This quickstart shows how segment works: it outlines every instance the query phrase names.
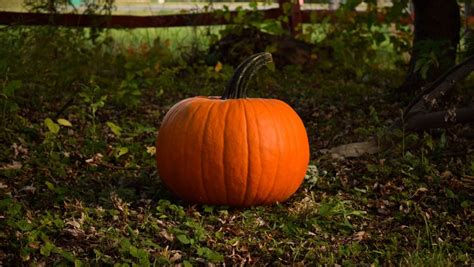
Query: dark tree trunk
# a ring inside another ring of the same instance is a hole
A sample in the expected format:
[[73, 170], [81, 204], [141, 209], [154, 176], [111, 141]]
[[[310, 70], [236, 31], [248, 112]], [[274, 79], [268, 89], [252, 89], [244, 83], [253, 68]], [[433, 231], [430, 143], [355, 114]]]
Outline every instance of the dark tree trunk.
[[[465, 40], [467, 48], [466, 50], [466, 54], [467, 56], [474, 55], [474, 32], [472, 28], [470, 27], [466, 27], [464, 40]], [[471, 0], [465, 0], [464, 3], [464, 13], [466, 17], [469, 17], [474, 15], [474, 8], [473, 4]]]
[[[409, 69], [407, 73], [405, 81], [401, 87], [401, 92], [411, 94], [416, 93], [422, 86], [434, 80], [449, 68], [455, 64], [456, 54], [456, 48], [460, 39], [460, 29], [461, 25], [460, 18], [460, 9], [456, 0], [413, 0], [415, 12], [415, 29], [412, 53]], [[424, 78], [416, 68], [418, 61], [418, 65], [425, 63], [431, 65]], [[426, 62], [430, 54], [436, 56], [438, 65], [434, 62]]]

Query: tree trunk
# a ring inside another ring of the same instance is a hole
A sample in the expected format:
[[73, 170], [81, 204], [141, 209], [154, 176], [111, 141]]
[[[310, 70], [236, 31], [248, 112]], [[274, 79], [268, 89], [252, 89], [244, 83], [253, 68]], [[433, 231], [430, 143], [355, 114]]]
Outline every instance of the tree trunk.
[[[456, 54], [456, 49], [460, 39], [460, 9], [456, 0], [433, 0], [429, 1], [423, 0], [413, 0], [415, 12], [415, 29], [412, 53], [409, 68], [404, 82], [400, 89], [402, 93], [414, 94], [425, 84], [431, 82], [448, 69], [455, 64]], [[429, 68], [422, 69], [428, 64]]]
[[[465, 33], [465, 37], [464, 37], [466, 44], [466, 53], [465, 53], [467, 56], [474, 55], [474, 31], [470, 28], [472, 27], [466, 27]], [[464, 13], [467, 18], [474, 15], [474, 8], [471, 0], [465, 0], [464, 3]]]

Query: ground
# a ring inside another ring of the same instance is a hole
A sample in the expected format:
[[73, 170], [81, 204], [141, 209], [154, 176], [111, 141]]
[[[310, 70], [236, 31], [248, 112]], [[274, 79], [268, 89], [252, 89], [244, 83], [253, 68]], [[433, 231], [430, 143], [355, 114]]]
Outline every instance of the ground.
[[[251, 81], [250, 97], [278, 98], [290, 104], [304, 120], [311, 146], [311, 161], [304, 183], [288, 201], [269, 206], [238, 208], [192, 205], [175, 198], [160, 182], [154, 159], [156, 135], [164, 115], [175, 102], [196, 95], [219, 95], [232, 71], [231, 66], [216, 64], [166, 62], [169, 44], [162, 40], [149, 45], [117, 49], [106, 40], [102, 46], [70, 45], [78, 33], [59, 32], [50, 47], [44, 48], [38, 40], [45, 37], [36, 31], [31, 40], [11, 37], [17, 49], [8, 51], [7, 68], [2, 69], [3, 103], [0, 162], [0, 265], [134, 265], [143, 266], [181, 263], [185, 266], [207, 264], [292, 265], [329, 264], [352, 265], [426, 265], [430, 266], [469, 265], [473, 263], [472, 189], [466, 181], [474, 175], [473, 145], [469, 125], [423, 133], [409, 133], [389, 127], [399, 118], [405, 102], [396, 99], [396, 89], [403, 77], [403, 69], [371, 65], [361, 75], [336, 64], [308, 69], [291, 66], [264, 69]], [[380, 153], [353, 158], [333, 158], [324, 151], [338, 145], [367, 140], [374, 136], [382, 148]], [[458, 93], [472, 93], [473, 81], [469, 79], [461, 85]]]

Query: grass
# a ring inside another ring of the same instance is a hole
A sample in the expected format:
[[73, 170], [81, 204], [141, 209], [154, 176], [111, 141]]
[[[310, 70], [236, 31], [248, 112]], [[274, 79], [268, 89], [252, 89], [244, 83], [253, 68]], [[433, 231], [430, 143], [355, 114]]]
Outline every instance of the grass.
[[200, 27], [186, 27], [164, 28], [147, 28], [127, 30], [109, 30], [107, 36], [120, 41], [121, 43], [129, 45], [136, 46], [143, 44], [147, 44], [152, 45], [157, 38], [161, 40], [169, 40], [170, 48], [174, 51], [182, 49], [189, 49], [190, 46], [197, 46], [197, 48], [202, 49], [209, 46], [211, 39], [210, 34], [217, 34], [222, 27], [210, 26], [202, 26]]
[[7, 11], [18, 11], [23, 10], [22, 5], [22, 1], [16, 0], [18, 1], [6, 0], [0, 0], [0, 10]]
[[[184, 98], [197, 95], [220, 95], [233, 69], [225, 64], [222, 69], [204, 63], [205, 59], [198, 57], [194, 61], [176, 60], [176, 52], [164, 40], [181, 43], [172, 38], [187, 33], [154, 31], [147, 36], [143, 31], [111, 33], [114, 38], [125, 36], [138, 45], [125, 49], [123, 43], [104, 40], [95, 43], [82, 39], [78, 31], [35, 28], [35, 32], [19, 28], [24, 34], [9, 34], [0, 39], [1, 94], [0, 169], [0, 265], [136, 265], [140, 266], [181, 264], [185, 266], [210, 264], [287, 265], [307, 265], [311, 264], [433, 266], [472, 265], [472, 192], [463, 185], [462, 178], [474, 175], [473, 142], [462, 134], [466, 127], [458, 126], [432, 135], [407, 133], [387, 128], [399, 115], [404, 104], [391, 99], [392, 90], [403, 79], [403, 70], [374, 64], [360, 78], [349, 68], [333, 64], [330, 72], [320, 66], [310, 70], [294, 66], [262, 71], [252, 81], [250, 93], [253, 97], [272, 97], [284, 100], [296, 110], [306, 125], [311, 147], [311, 162], [304, 183], [288, 201], [274, 205], [242, 209], [219, 206], [202, 206], [185, 203], [173, 196], [160, 181], [155, 165], [154, 144], [157, 132], [164, 115], [174, 103]], [[364, 140], [376, 134], [389, 145], [387, 150], [358, 158], [333, 159], [323, 150], [342, 144]], [[471, 97], [473, 81], [469, 80], [461, 85], [467, 97]], [[159, 35], [162, 41], [146, 46], [138, 46], [141, 42], [149, 42]], [[44, 38], [48, 39], [48, 46], [44, 47]]]
[[[214, 9], [221, 9], [225, 6], [232, 10], [236, 9], [238, 7], [249, 8], [249, 2], [241, 2], [237, 3], [231, 2], [221, 2], [217, 3], [201, 2], [171, 2], [167, 1], [159, 4], [155, 3], [117, 3], [113, 6], [115, 7], [112, 13], [115, 15], [138, 15], [142, 16], [174, 14], [186, 12], [204, 12], [204, 10], [210, 6]], [[0, 10], [11, 11], [25, 11], [23, 7], [23, 0], [0, 0]], [[270, 6], [266, 3], [262, 3], [258, 6]], [[156, 9], [156, 5], [162, 8], [160, 9]], [[274, 3], [271, 7], [277, 7]], [[80, 4], [79, 9], [84, 8]]]

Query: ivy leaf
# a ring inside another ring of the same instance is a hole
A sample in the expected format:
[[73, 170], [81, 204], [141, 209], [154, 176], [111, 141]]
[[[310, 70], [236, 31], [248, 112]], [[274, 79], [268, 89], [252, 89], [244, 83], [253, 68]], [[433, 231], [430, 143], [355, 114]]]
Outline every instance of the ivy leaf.
[[50, 183], [52, 182], [46, 181], [45, 183], [49, 190], [54, 191], [55, 191], [55, 187], [54, 184]]
[[123, 129], [112, 122], [108, 121], [107, 120], [106, 124], [114, 134], [118, 137], [121, 135], [121, 130]]
[[139, 259], [140, 265], [146, 267], [146, 266], [150, 266], [149, 254], [146, 250], [142, 249], [138, 249], [138, 253], [137, 258]]
[[119, 147], [117, 150], [117, 158], [122, 157], [120, 156], [124, 155], [129, 152], [129, 149], [126, 147]]
[[64, 126], [68, 127], [72, 127], [72, 125], [68, 120], [61, 118], [57, 120], [58, 124]]
[[55, 133], [53, 134], [57, 134], [59, 132], [60, 128], [60, 126], [54, 122], [49, 118], [46, 118], [44, 121], [44, 123], [50, 132]]
[[129, 250], [130, 255], [136, 258], [138, 258], [138, 251], [137, 247], [136, 247], [132, 245], [130, 245]]
[[41, 247], [40, 251], [41, 255], [46, 256], [50, 256], [51, 252], [54, 248], [55, 247], [52, 243], [48, 242], [47, 242]]
[[124, 251], [128, 251], [131, 249], [129, 249], [131, 245], [130, 241], [127, 239], [122, 239], [120, 242], [121, 249]]
[[199, 247], [197, 250], [197, 254], [207, 259], [212, 262], [222, 262], [224, 259], [223, 255], [206, 247]]
[[190, 244], [191, 242], [186, 235], [182, 234], [178, 234], [176, 237], [181, 243], [186, 244]]

